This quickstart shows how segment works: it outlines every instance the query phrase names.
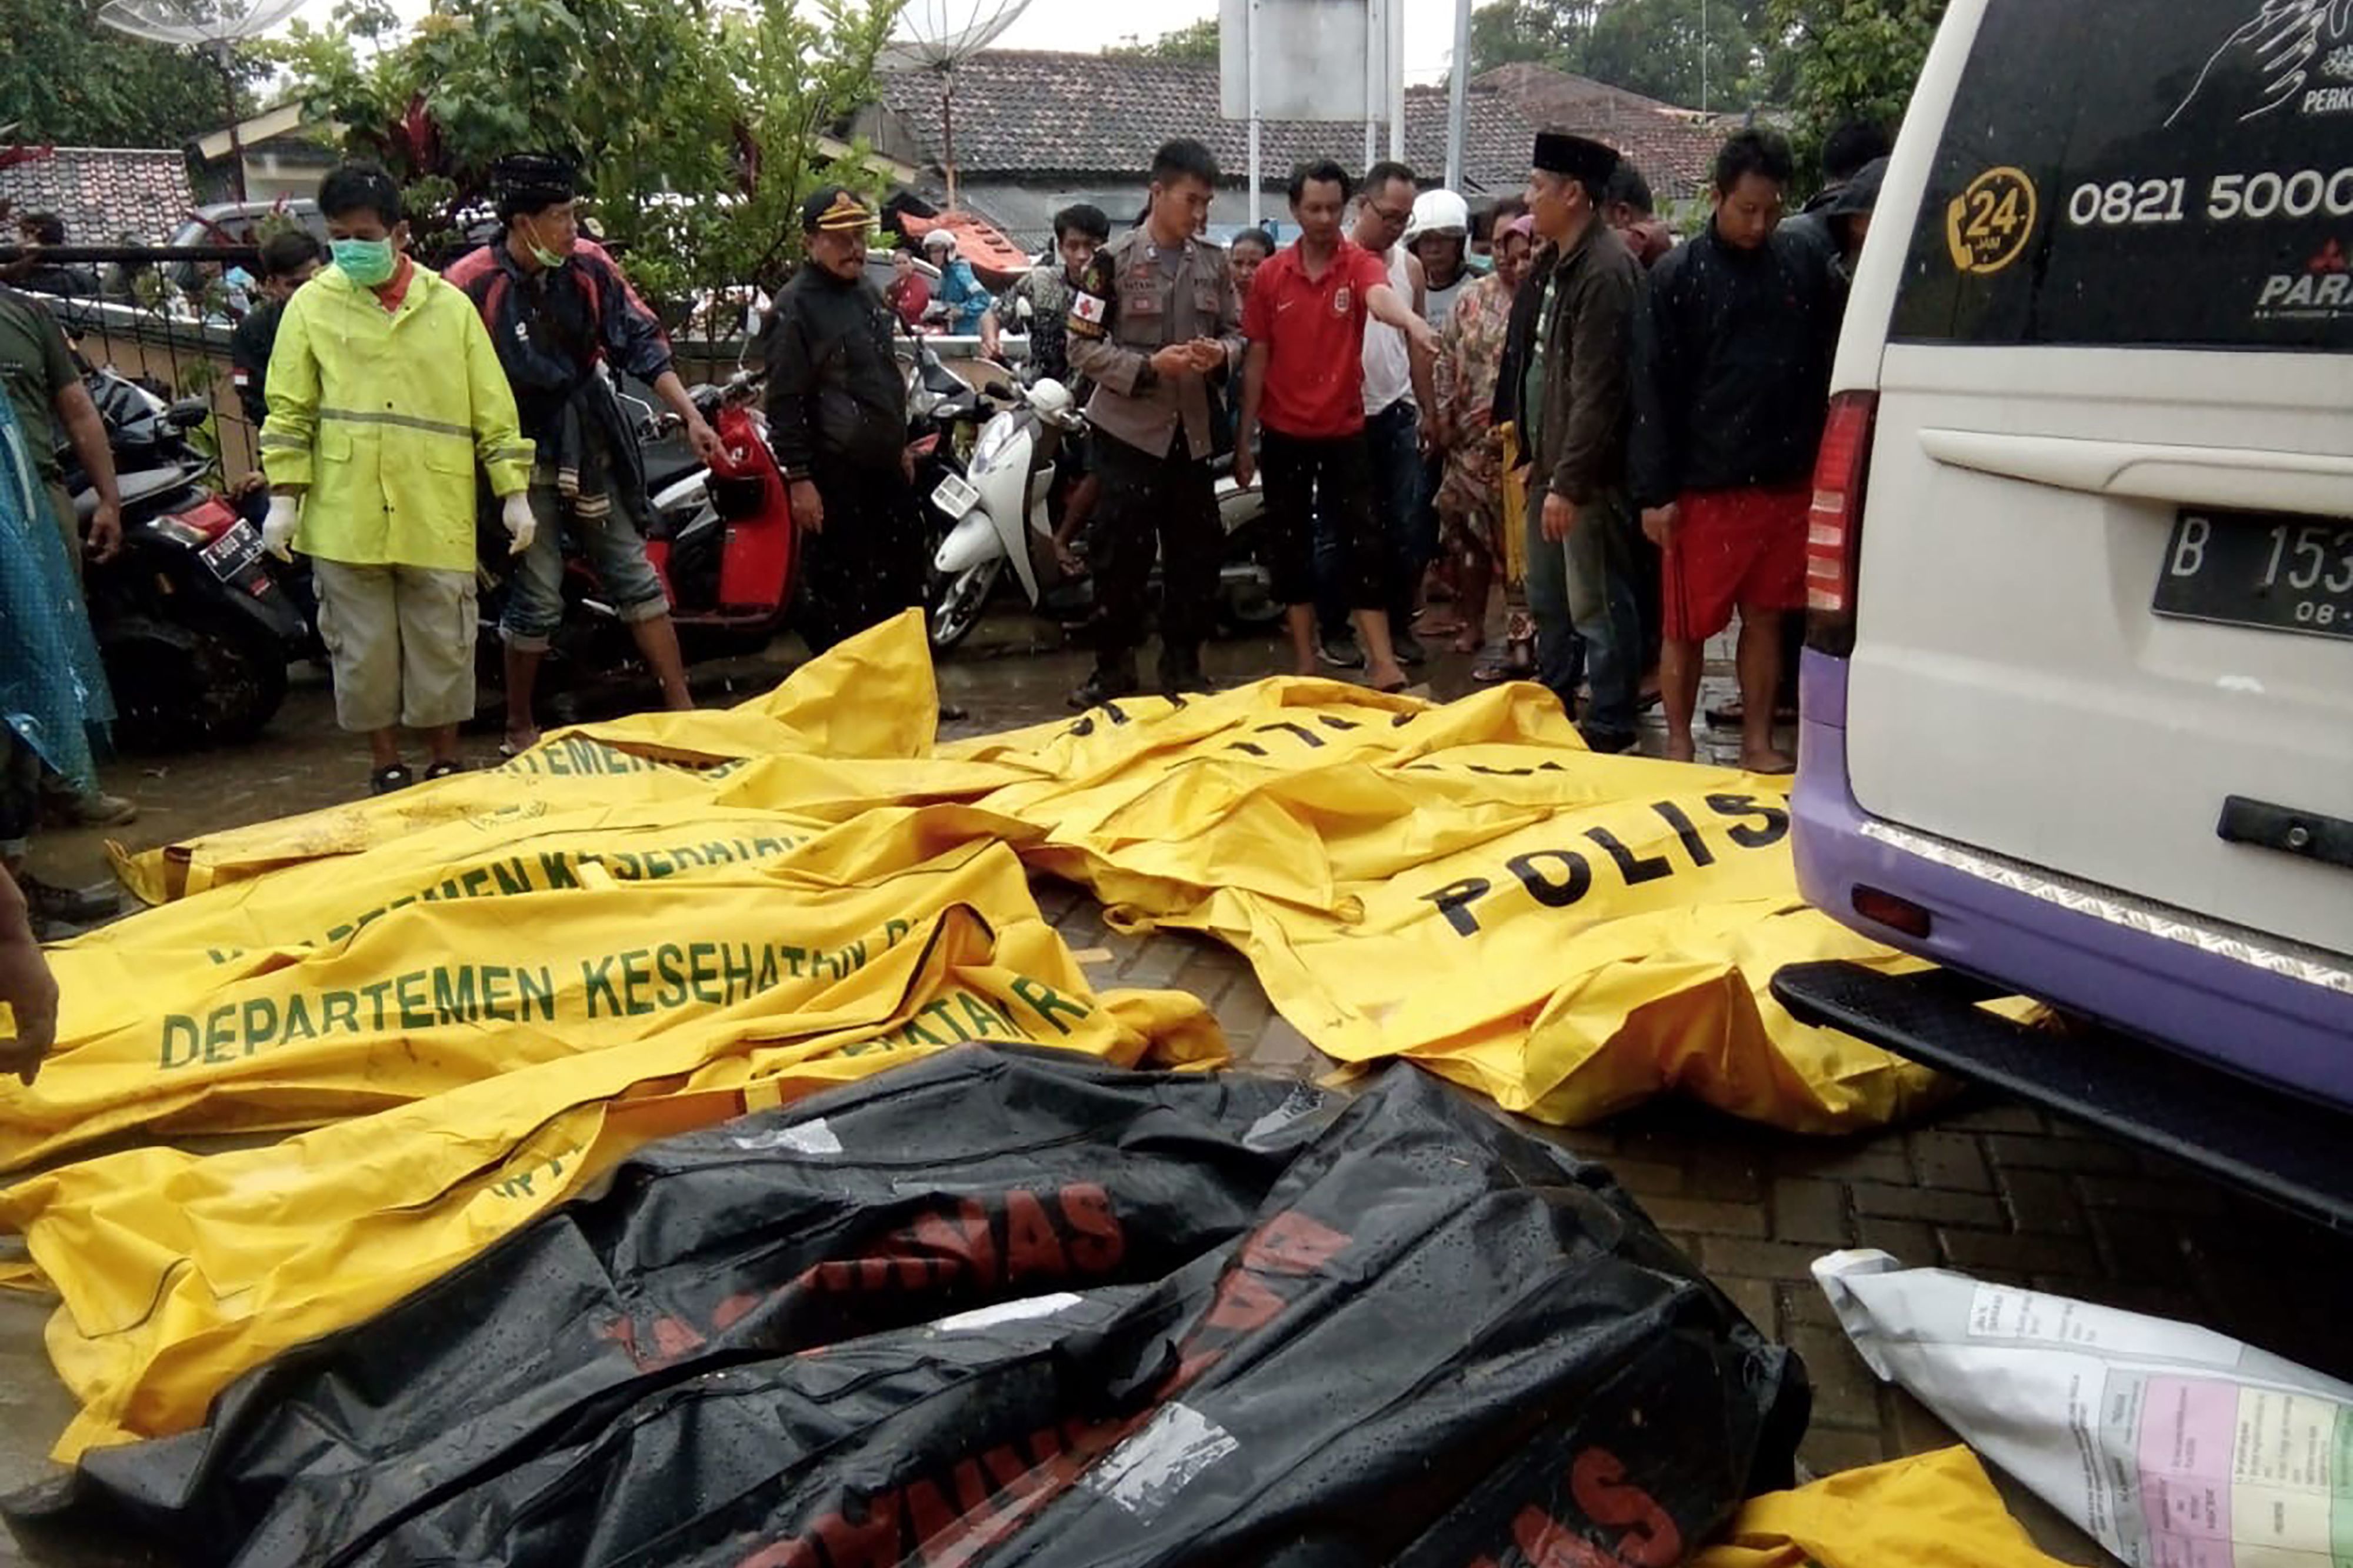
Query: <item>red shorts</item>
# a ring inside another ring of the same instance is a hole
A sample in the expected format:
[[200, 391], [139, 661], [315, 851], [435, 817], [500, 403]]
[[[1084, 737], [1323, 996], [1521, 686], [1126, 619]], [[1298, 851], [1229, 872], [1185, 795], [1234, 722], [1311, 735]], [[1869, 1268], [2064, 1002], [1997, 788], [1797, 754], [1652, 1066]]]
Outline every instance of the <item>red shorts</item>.
[[1686, 493], [1680, 499], [1681, 521], [1671, 546], [1662, 553], [1663, 637], [1678, 642], [1703, 642], [1726, 628], [1736, 607], [1757, 612], [1802, 610], [1807, 605], [1806, 548], [1810, 483]]

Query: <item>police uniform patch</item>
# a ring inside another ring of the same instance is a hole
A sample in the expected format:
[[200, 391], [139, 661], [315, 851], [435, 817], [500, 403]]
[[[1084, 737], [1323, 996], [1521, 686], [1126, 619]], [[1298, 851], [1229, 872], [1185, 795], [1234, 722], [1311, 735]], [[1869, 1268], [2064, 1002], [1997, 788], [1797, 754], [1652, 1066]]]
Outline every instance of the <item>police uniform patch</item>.
[[1106, 300], [1091, 294], [1081, 293], [1075, 296], [1071, 313], [1076, 319], [1100, 327], [1103, 322], [1107, 308]]

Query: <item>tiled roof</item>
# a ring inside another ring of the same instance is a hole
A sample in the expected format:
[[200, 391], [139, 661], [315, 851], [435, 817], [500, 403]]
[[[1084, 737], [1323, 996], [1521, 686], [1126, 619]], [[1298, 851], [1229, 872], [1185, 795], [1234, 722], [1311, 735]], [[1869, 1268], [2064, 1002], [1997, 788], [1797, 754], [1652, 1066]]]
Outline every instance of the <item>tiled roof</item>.
[[1507, 100], [1524, 120], [1535, 126], [1577, 132], [1610, 144], [1636, 163], [1662, 200], [1689, 195], [1704, 185], [1725, 133], [1702, 114], [1586, 78], [1529, 63], [1499, 68], [1473, 79], [1472, 89], [1488, 90]]
[[[1219, 118], [1219, 79], [1216, 66], [1071, 53], [981, 51], [958, 67], [955, 76], [955, 153], [960, 176], [978, 180], [1133, 177], [1146, 168], [1159, 144], [1180, 135], [1207, 142], [1229, 180], [1239, 183], [1247, 167], [1248, 123]], [[1473, 89], [1467, 105], [1465, 183], [1477, 192], [1516, 190], [1525, 181], [1534, 129], [1504, 95]], [[1356, 170], [1363, 163], [1360, 124], [1268, 121], [1262, 125], [1262, 170], [1279, 183], [1297, 163], [1329, 155]], [[941, 79], [927, 70], [888, 71], [881, 79], [881, 96], [935, 167], [942, 157]], [[1443, 89], [1414, 88], [1407, 93], [1407, 162], [1433, 181], [1445, 166], [1448, 105]]]
[[168, 240], [195, 204], [184, 154], [175, 150], [58, 147], [51, 157], [37, 158], [0, 170], [0, 198], [11, 203], [17, 214], [41, 210], [56, 213], [65, 224], [69, 243], [105, 245], [129, 239], [134, 243], [161, 244]]

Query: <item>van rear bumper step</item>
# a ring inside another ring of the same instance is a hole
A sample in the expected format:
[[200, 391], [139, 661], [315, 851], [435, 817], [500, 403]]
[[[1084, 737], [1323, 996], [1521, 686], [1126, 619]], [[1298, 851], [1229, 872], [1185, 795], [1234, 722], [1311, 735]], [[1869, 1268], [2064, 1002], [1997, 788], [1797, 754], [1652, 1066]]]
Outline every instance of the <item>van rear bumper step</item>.
[[1847, 961], [1785, 965], [1770, 983], [1773, 994], [1799, 1021], [1842, 1031], [1930, 1067], [2011, 1092], [2125, 1140], [2141, 1143], [2342, 1229], [2353, 1229], [2353, 1161], [2345, 1156], [2353, 1116], [2232, 1075], [2121, 1033], [2092, 1029], [2059, 1034], [2021, 1026], [1975, 1006], [1995, 991], [1947, 969], [1893, 976]]

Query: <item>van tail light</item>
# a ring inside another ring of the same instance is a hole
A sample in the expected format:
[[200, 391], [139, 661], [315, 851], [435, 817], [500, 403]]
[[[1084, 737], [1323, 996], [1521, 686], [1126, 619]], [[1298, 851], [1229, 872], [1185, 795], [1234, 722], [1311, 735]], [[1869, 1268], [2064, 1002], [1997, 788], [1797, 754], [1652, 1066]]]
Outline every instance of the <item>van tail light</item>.
[[1841, 657], [1852, 651], [1856, 600], [1856, 581], [1866, 479], [1876, 412], [1876, 393], [1852, 390], [1832, 397], [1819, 454], [1808, 521], [1807, 573], [1810, 647]]

